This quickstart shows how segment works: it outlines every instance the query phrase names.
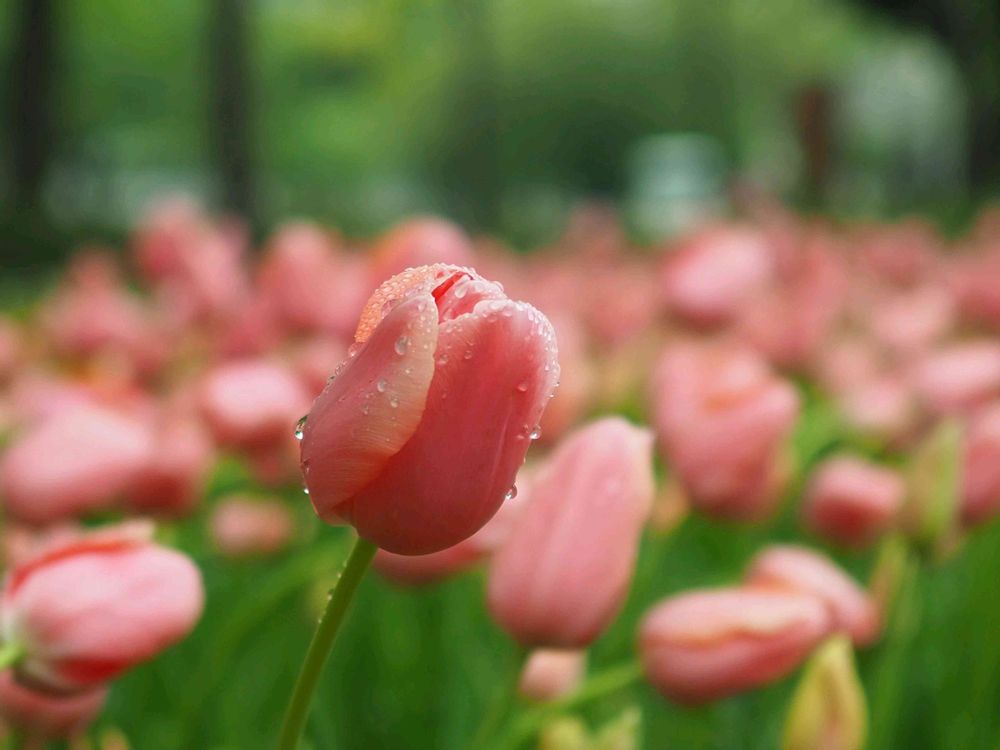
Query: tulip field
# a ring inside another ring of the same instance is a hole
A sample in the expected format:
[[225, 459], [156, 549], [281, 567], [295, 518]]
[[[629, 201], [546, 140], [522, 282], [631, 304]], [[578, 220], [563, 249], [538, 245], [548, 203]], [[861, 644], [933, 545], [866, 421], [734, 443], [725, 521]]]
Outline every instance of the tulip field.
[[332, 227], [296, 220], [256, 240], [241, 222], [175, 197], [150, 207], [119, 247], [81, 245], [57, 272], [0, 311], [0, 562], [0, 748], [99, 750], [769, 750], [1000, 750], [1000, 211], [987, 207], [961, 235], [946, 237], [926, 222], [836, 223], [762, 200], [665, 241], [638, 244], [605, 206], [581, 206], [558, 238], [541, 248], [516, 248], [432, 216], [406, 219], [374, 237], [348, 237]]

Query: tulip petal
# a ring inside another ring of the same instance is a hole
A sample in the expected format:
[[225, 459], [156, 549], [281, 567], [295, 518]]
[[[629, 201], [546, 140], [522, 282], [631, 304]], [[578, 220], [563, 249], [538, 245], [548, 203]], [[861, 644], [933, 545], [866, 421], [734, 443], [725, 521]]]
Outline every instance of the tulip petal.
[[340, 522], [339, 506], [378, 475], [390, 457], [397, 453], [412, 436], [423, 415], [434, 370], [434, 353], [438, 338], [437, 309], [430, 293], [416, 293], [400, 302], [385, 316], [353, 358], [349, 359], [316, 400], [304, 426], [301, 448], [302, 469], [313, 506], [320, 517], [331, 523]]
[[441, 323], [436, 355], [437, 364], [422, 422], [408, 443], [387, 464], [384, 471], [342, 509], [361, 535], [392, 552], [423, 555], [453, 545], [476, 532], [498, 509], [512, 486], [542, 412], [558, 378], [554, 333], [548, 320], [530, 305], [518, 302], [487, 299], [476, 304], [474, 311]]

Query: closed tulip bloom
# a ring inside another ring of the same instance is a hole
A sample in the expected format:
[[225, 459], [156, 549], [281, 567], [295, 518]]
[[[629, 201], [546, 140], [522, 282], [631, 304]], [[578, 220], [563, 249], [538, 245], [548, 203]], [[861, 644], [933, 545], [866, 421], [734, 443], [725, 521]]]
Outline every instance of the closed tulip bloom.
[[231, 557], [274, 554], [287, 546], [294, 534], [294, 522], [288, 507], [278, 499], [262, 499], [239, 496], [229, 496], [219, 501], [211, 516], [210, 529], [213, 542], [222, 554]]
[[936, 415], [964, 414], [1000, 396], [1000, 343], [993, 340], [980, 340], [955, 344], [931, 353], [916, 368], [915, 380], [918, 393], [929, 410]]
[[253, 359], [226, 363], [217, 367], [207, 375], [201, 390], [201, 409], [219, 444], [251, 449], [279, 445], [292, 433], [295, 422], [308, 408], [308, 394], [298, 377], [285, 366], [270, 361]]
[[474, 265], [474, 255], [471, 243], [461, 228], [446, 220], [433, 217], [417, 217], [401, 222], [379, 238], [372, 249], [371, 272], [375, 285], [410, 268], [440, 264], [464, 267]]
[[1000, 401], [981, 410], [971, 419], [965, 437], [963, 455], [961, 514], [963, 522], [969, 526], [986, 522], [1000, 511]]
[[11, 443], [0, 464], [0, 488], [5, 510], [10, 516], [27, 523], [44, 524], [108, 508], [128, 488], [151, 459], [153, 448], [153, 434], [143, 422], [109, 410], [93, 406], [80, 406], [52, 416]]
[[833, 629], [847, 633], [857, 646], [869, 645], [879, 637], [881, 625], [879, 613], [872, 597], [828, 558], [807, 548], [794, 545], [773, 545], [760, 553], [751, 561], [744, 580], [747, 585], [756, 588], [797, 592], [815, 596], [826, 604], [831, 613]]
[[42, 740], [55, 740], [68, 738], [84, 731], [101, 711], [105, 703], [108, 691], [104, 686], [66, 695], [55, 694], [38, 691], [17, 682], [11, 670], [5, 670], [0, 675], [0, 716], [6, 724], [20, 732], [26, 737]]
[[774, 376], [765, 361], [754, 351], [720, 342], [705, 344], [675, 344], [667, 347], [656, 368], [653, 381], [654, 417], [662, 452], [683, 485], [694, 508], [714, 518], [752, 522], [766, 518], [775, 510], [788, 476], [787, 443], [799, 412], [799, 398], [792, 385]]
[[191, 417], [167, 418], [159, 427], [150, 459], [136, 477], [126, 495], [127, 504], [136, 512], [170, 516], [180, 516], [190, 512], [200, 500], [205, 489], [215, 456], [215, 450], [204, 427]]
[[817, 534], [846, 546], [863, 547], [891, 528], [904, 499], [905, 484], [901, 476], [890, 469], [882, 467], [858, 457], [842, 455], [827, 460], [818, 467], [806, 492], [804, 511], [805, 521]]
[[581, 683], [586, 671], [586, 652], [578, 650], [559, 650], [541, 649], [533, 652], [526, 661], [519, 680], [518, 691], [522, 696], [535, 701], [551, 701], [569, 694]]
[[488, 584], [488, 605], [492, 615], [508, 633], [525, 646], [567, 649], [583, 648], [596, 639], [616, 615], [626, 595], [633, 572], [640, 534], [651, 509], [653, 490], [651, 455], [652, 437], [648, 430], [633, 426], [621, 418], [611, 417], [592, 423], [568, 435], [536, 474], [530, 499], [493, 561]]
[[19, 680], [57, 693], [83, 690], [108, 681], [129, 668], [147, 660], [188, 634], [200, 617], [204, 595], [199, 571], [185, 555], [149, 542], [151, 529], [125, 525], [48, 547], [43, 553], [13, 568], [6, 581], [0, 606], [0, 626], [4, 642], [22, 648], [23, 658], [16, 667]]
[[817, 597], [790, 592], [732, 588], [693, 591], [675, 596], [659, 604], [643, 618], [639, 631], [639, 645], [641, 660], [648, 679], [665, 696], [679, 703], [693, 705], [721, 699], [783, 678], [800, 665], [829, 632], [831, 622], [828, 610]]
[[493, 516], [509, 492], [558, 377], [554, 331], [546, 318], [530, 305], [508, 299], [501, 288], [468, 269], [441, 265], [411, 269], [385, 282], [370, 299], [359, 324], [351, 354], [315, 402], [302, 429], [301, 466], [315, 511], [327, 523], [350, 522], [362, 537], [387, 550], [402, 554], [426, 554], [452, 546], [476, 532]]

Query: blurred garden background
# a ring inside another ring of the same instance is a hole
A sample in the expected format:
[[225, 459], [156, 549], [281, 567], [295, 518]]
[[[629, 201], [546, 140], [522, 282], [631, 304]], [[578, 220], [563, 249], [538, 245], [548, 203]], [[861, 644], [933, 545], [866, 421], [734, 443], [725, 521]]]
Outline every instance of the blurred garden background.
[[261, 230], [290, 215], [308, 215], [353, 233], [370, 232], [413, 212], [436, 212], [529, 245], [554, 237], [575, 202], [595, 196], [626, 208], [634, 232], [667, 232], [699, 212], [720, 210], [723, 189], [737, 179], [840, 215], [892, 216], [914, 211], [930, 213], [950, 228], [961, 225], [997, 186], [1000, 161], [1000, 10], [989, 0], [902, 2], [898, 0], [538, 0], [529, 4], [500, 0], [289, 0], [191, 0], [139, 4], [118, 0], [1, 0], [0, 61], [3, 66], [0, 183], [5, 262], [18, 267], [37, 265], [65, 253], [66, 238], [118, 237], [149, 201], [168, 192], [190, 192], [214, 208], [236, 211]]

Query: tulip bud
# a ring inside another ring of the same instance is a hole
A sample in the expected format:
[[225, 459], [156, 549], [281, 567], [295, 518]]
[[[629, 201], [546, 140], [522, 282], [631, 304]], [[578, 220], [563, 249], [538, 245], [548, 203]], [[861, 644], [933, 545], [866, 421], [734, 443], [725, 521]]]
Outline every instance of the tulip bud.
[[916, 369], [915, 382], [919, 394], [928, 409], [936, 415], [954, 415], [967, 414], [976, 407], [989, 402], [1000, 395], [1000, 342], [988, 339], [953, 344], [927, 356]]
[[810, 660], [792, 699], [790, 712], [786, 721], [782, 746], [782, 750], [863, 750], [867, 732], [867, 712], [863, 687], [856, 672], [850, 640], [843, 636], [834, 636], [819, 648]]
[[662, 602], [644, 617], [639, 630], [640, 655], [647, 678], [666, 697], [683, 704], [700, 704], [726, 697], [780, 679], [795, 669], [830, 631], [831, 620], [828, 608], [816, 597], [787, 591], [731, 588], [694, 591], [672, 597]]
[[493, 516], [510, 490], [558, 377], [554, 332], [544, 316], [528, 304], [508, 300], [501, 288], [467, 269], [441, 265], [411, 269], [385, 282], [373, 295], [362, 314], [351, 355], [316, 400], [302, 429], [301, 466], [315, 511], [325, 522], [351, 522], [360, 536], [389, 551], [404, 554], [426, 554], [449, 547], [472, 535]]
[[24, 735], [33, 739], [50, 740], [63, 739], [83, 731], [97, 716], [103, 708], [108, 692], [107, 688], [102, 686], [69, 695], [52, 694], [35, 690], [17, 682], [11, 670], [0, 671], [0, 715], [4, 722]]
[[640, 534], [650, 511], [653, 494], [650, 433], [614, 416], [582, 427], [565, 438], [535, 476], [530, 499], [514, 526], [510, 536], [497, 552], [490, 573], [487, 596], [490, 612], [506, 631], [526, 646], [572, 649], [583, 648], [595, 639], [617, 614], [626, 594], [633, 572]]
[[257, 499], [234, 495], [220, 500], [212, 513], [210, 529], [214, 544], [223, 555], [230, 557], [239, 557], [272, 554], [281, 550], [288, 544], [294, 533], [294, 522], [289, 510], [280, 499]]
[[942, 548], [955, 530], [961, 478], [961, 429], [956, 422], [946, 421], [937, 425], [921, 442], [912, 453], [907, 470], [907, 494], [901, 513], [901, 526], [911, 541], [925, 552], [933, 552]]
[[525, 664], [519, 681], [518, 690], [521, 695], [535, 701], [551, 701], [571, 693], [582, 681], [586, 668], [586, 651], [565, 651], [546, 649], [539, 649], [532, 653]]
[[590, 750], [591, 746], [589, 732], [583, 721], [576, 717], [560, 717], [547, 725], [542, 731], [537, 750]]
[[0, 601], [0, 627], [4, 642], [24, 651], [16, 672], [23, 681], [57, 692], [80, 690], [105, 682], [186, 636], [200, 616], [204, 596], [199, 571], [185, 555], [150, 543], [151, 528], [126, 524], [54, 545], [32, 559], [15, 566], [7, 578]]
[[757, 555], [750, 563], [745, 578], [746, 585], [757, 588], [793, 591], [814, 596], [826, 604], [831, 614], [833, 629], [847, 632], [857, 645], [869, 645], [879, 636], [881, 625], [878, 611], [871, 596], [830, 560], [824, 556], [807, 548], [793, 545], [772, 545]]
[[847, 546], [864, 547], [890, 528], [902, 503], [905, 490], [904, 482], [896, 473], [859, 458], [844, 455], [828, 459], [816, 471], [806, 492], [804, 514], [807, 524], [820, 535]]
[[887, 623], [907, 572], [910, 555], [908, 545], [902, 535], [894, 534], [885, 538], [880, 545], [878, 556], [869, 581], [869, 589], [871, 597], [879, 613], [881, 622]]

